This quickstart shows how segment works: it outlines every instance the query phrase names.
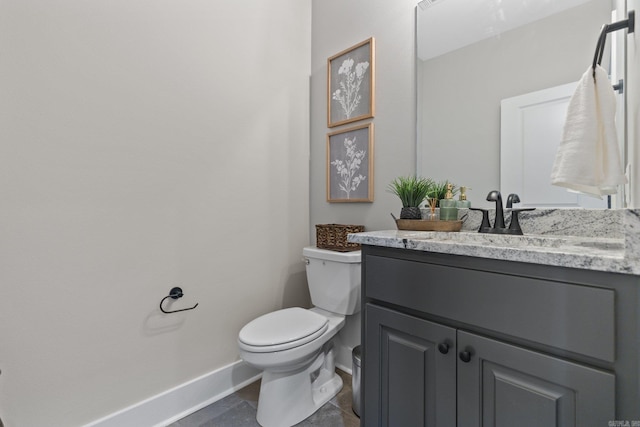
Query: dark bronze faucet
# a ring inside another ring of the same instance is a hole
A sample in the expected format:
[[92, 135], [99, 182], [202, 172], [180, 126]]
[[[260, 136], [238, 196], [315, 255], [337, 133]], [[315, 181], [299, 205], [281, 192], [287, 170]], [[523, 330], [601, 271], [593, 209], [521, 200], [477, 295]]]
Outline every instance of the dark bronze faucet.
[[510, 193], [507, 199], [506, 207], [507, 209], [511, 209], [513, 207], [513, 203], [520, 203], [520, 199], [518, 195], [514, 193]]
[[501, 193], [497, 190], [493, 190], [487, 195], [486, 200], [489, 201], [494, 201], [496, 206], [495, 211], [495, 216], [494, 225], [493, 229], [505, 229], [504, 215], [502, 199]]
[[487, 195], [486, 201], [495, 201], [496, 208], [495, 209], [496, 213], [493, 228], [490, 224], [488, 217], [488, 209], [470, 208], [472, 210], [481, 211], [483, 215], [482, 222], [478, 232], [483, 233], [500, 234], [523, 235], [519, 222], [518, 214], [523, 211], [532, 211], [536, 208], [525, 208], [513, 209], [513, 203], [520, 203], [520, 199], [518, 195], [513, 193], [508, 196], [507, 201], [506, 208], [511, 210], [511, 219], [509, 227], [505, 228], [504, 213], [501, 192], [494, 190]]

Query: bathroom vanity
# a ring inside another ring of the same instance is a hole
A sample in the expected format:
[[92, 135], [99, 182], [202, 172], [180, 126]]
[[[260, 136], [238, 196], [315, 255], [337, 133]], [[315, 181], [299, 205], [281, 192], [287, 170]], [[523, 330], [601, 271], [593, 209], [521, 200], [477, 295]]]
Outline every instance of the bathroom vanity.
[[362, 375], [362, 426], [607, 426], [616, 421], [640, 422], [640, 286], [637, 244], [638, 216], [636, 211], [622, 212], [622, 232], [613, 238], [547, 235], [523, 236], [488, 236], [470, 232], [450, 233], [391, 231], [370, 232], [350, 235], [350, 241], [362, 243], [363, 340]]

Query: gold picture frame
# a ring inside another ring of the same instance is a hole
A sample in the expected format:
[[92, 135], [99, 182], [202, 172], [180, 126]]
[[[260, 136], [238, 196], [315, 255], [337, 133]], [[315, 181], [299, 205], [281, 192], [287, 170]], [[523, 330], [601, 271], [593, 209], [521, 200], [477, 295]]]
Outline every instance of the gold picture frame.
[[371, 37], [329, 58], [327, 62], [327, 124], [329, 128], [365, 119], [374, 117], [375, 109], [375, 39]]
[[327, 134], [326, 152], [327, 180], [327, 202], [374, 202], [374, 126], [372, 122]]

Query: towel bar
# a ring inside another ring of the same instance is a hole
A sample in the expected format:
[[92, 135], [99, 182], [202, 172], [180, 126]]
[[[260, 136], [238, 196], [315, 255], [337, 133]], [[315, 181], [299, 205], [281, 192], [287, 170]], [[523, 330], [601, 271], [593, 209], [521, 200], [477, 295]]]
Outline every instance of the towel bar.
[[163, 307], [163, 302], [169, 298], [176, 299], [180, 298], [184, 295], [180, 287], [175, 287], [170, 290], [169, 295], [165, 296], [161, 301], [159, 305], [160, 309], [163, 313], [170, 314], [179, 312], [184, 311], [192, 310], [199, 306], [197, 302], [193, 307], [182, 309], [170, 311], [166, 311]]
[[624, 20], [619, 21], [609, 24], [603, 24], [597, 44], [592, 66], [593, 70], [593, 77], [595, 81], [595, 70], [596, 66], [601, 64], [603, 54], [606, 42], [606, 37], [608, 33], [627, 28], [627, 34], [633, 33], [635, 29], [635, 11], [631, 9], [628, 13], [628, 18]]

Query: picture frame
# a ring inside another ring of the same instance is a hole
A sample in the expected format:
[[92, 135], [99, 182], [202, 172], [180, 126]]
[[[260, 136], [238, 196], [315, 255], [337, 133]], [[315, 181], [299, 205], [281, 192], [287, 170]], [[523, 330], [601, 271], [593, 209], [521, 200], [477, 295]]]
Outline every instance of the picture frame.
[[374, 202], [374, 123], [369, 123], [333, 132], [327, 134], [326, 150], [327, 182], [327, 202]]
[[327, 64], [327, 124], [329, 128], [365, 119], [374, 117], [375, 109], [375, 39], [371, 37], [329, 58]]

